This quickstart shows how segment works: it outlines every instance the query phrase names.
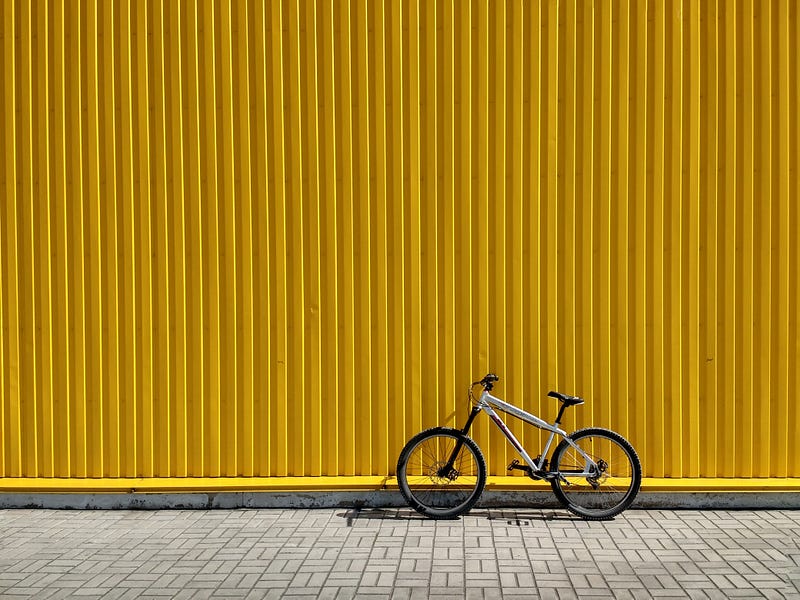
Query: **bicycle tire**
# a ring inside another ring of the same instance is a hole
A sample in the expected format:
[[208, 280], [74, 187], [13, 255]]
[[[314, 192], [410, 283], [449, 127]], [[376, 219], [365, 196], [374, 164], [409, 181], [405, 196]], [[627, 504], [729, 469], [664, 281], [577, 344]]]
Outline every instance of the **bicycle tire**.
[[[404, 447], [399, 457], [396, 472], [400, 491], [409, 506], [421, 514], [434, 519], [452, 519], [468, 512], [480, 498], [486, 482], [486, 464], [481, 450], [473, 440], [457, 429], [442, 427], [435, 427], [416, 434]], [[452, 467], [458, 475], [454, 477], [440, 477], [438, 471], [447, 463], [459, 440], [463, 443]]]
[[632, 445], [618, 433], [602, 428], [586, 428], [573, 433], [568, 437], [597, 463], [602, 460], [605, 464], [605, 470], [594, 478], [581, 477], [571, 474], [585, 469], [585, 460], [566, 440], [562, 440], [552, 455], [550, 471], [561, 475], [551, 480], [551, 486], [556, 497], [567, 510], [588, 520], [603, 520], [612, 518], [625, 510], [632, 504], [641, 486], [642, 472], [640, 460]]

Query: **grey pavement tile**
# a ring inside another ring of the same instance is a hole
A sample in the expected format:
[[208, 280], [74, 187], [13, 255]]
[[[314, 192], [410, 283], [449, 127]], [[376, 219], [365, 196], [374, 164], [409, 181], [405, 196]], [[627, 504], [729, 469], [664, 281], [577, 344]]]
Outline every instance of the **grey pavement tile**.
[[421, 519], [406, 509], [364, 510], [247, 510], [199, 511], [0, 511], [0, 597], [84, 597], [345, 598], [486, 598], [667, 597], [701, 598], [732, 597], [799, 598], [800, 566], [800, 511], [629, 511], [610, 522], [585, 522], [554, 511], [522, 510], [477, 510], [460, 520], [436, 522]]

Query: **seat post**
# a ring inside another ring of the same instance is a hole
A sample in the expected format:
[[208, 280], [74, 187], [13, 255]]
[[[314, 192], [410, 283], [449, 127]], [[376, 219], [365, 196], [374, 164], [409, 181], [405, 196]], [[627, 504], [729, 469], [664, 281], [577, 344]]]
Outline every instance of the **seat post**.
[[555, 425], [560, 425], [560, 422], [564, 412], [566, 408], [566, 403], [562, 401], [561, 404], [558, 414], [558, 415], [555, 421]]

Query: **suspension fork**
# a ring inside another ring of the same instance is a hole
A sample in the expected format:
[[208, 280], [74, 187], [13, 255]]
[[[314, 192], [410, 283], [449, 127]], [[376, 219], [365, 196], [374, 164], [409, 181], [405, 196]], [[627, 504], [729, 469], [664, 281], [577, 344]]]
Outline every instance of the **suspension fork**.
[[[453, 479], [455, 478], [450, 476], [453, 470], [454, 464], [455, 461], [464, 444], [463, 438], [459, 438], [447, 462], [436, 474], [440, 477], [445, 477]], [[465, 425], [461, 432], [465, 436], [467, 435], [474, 420], [481, 411], [482, 409], [477, 406], [473, 406], [469, 416]]]

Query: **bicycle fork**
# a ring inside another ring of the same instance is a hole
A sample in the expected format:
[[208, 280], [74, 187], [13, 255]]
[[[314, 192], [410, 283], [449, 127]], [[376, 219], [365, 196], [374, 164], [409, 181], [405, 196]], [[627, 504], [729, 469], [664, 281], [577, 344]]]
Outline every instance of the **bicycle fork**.
[[[459, 473], [454, 467], [455, 461], [463, 446], [463, 438], [459, 438], [446, 464], [437, 471], [437, 476], [443, 478], [454, 480], [458, 477]], [[461, 432], [466, 437], [474, 420], [482, 409], [478, 406], [474, 406], [471, 411], [467, 421]]]

